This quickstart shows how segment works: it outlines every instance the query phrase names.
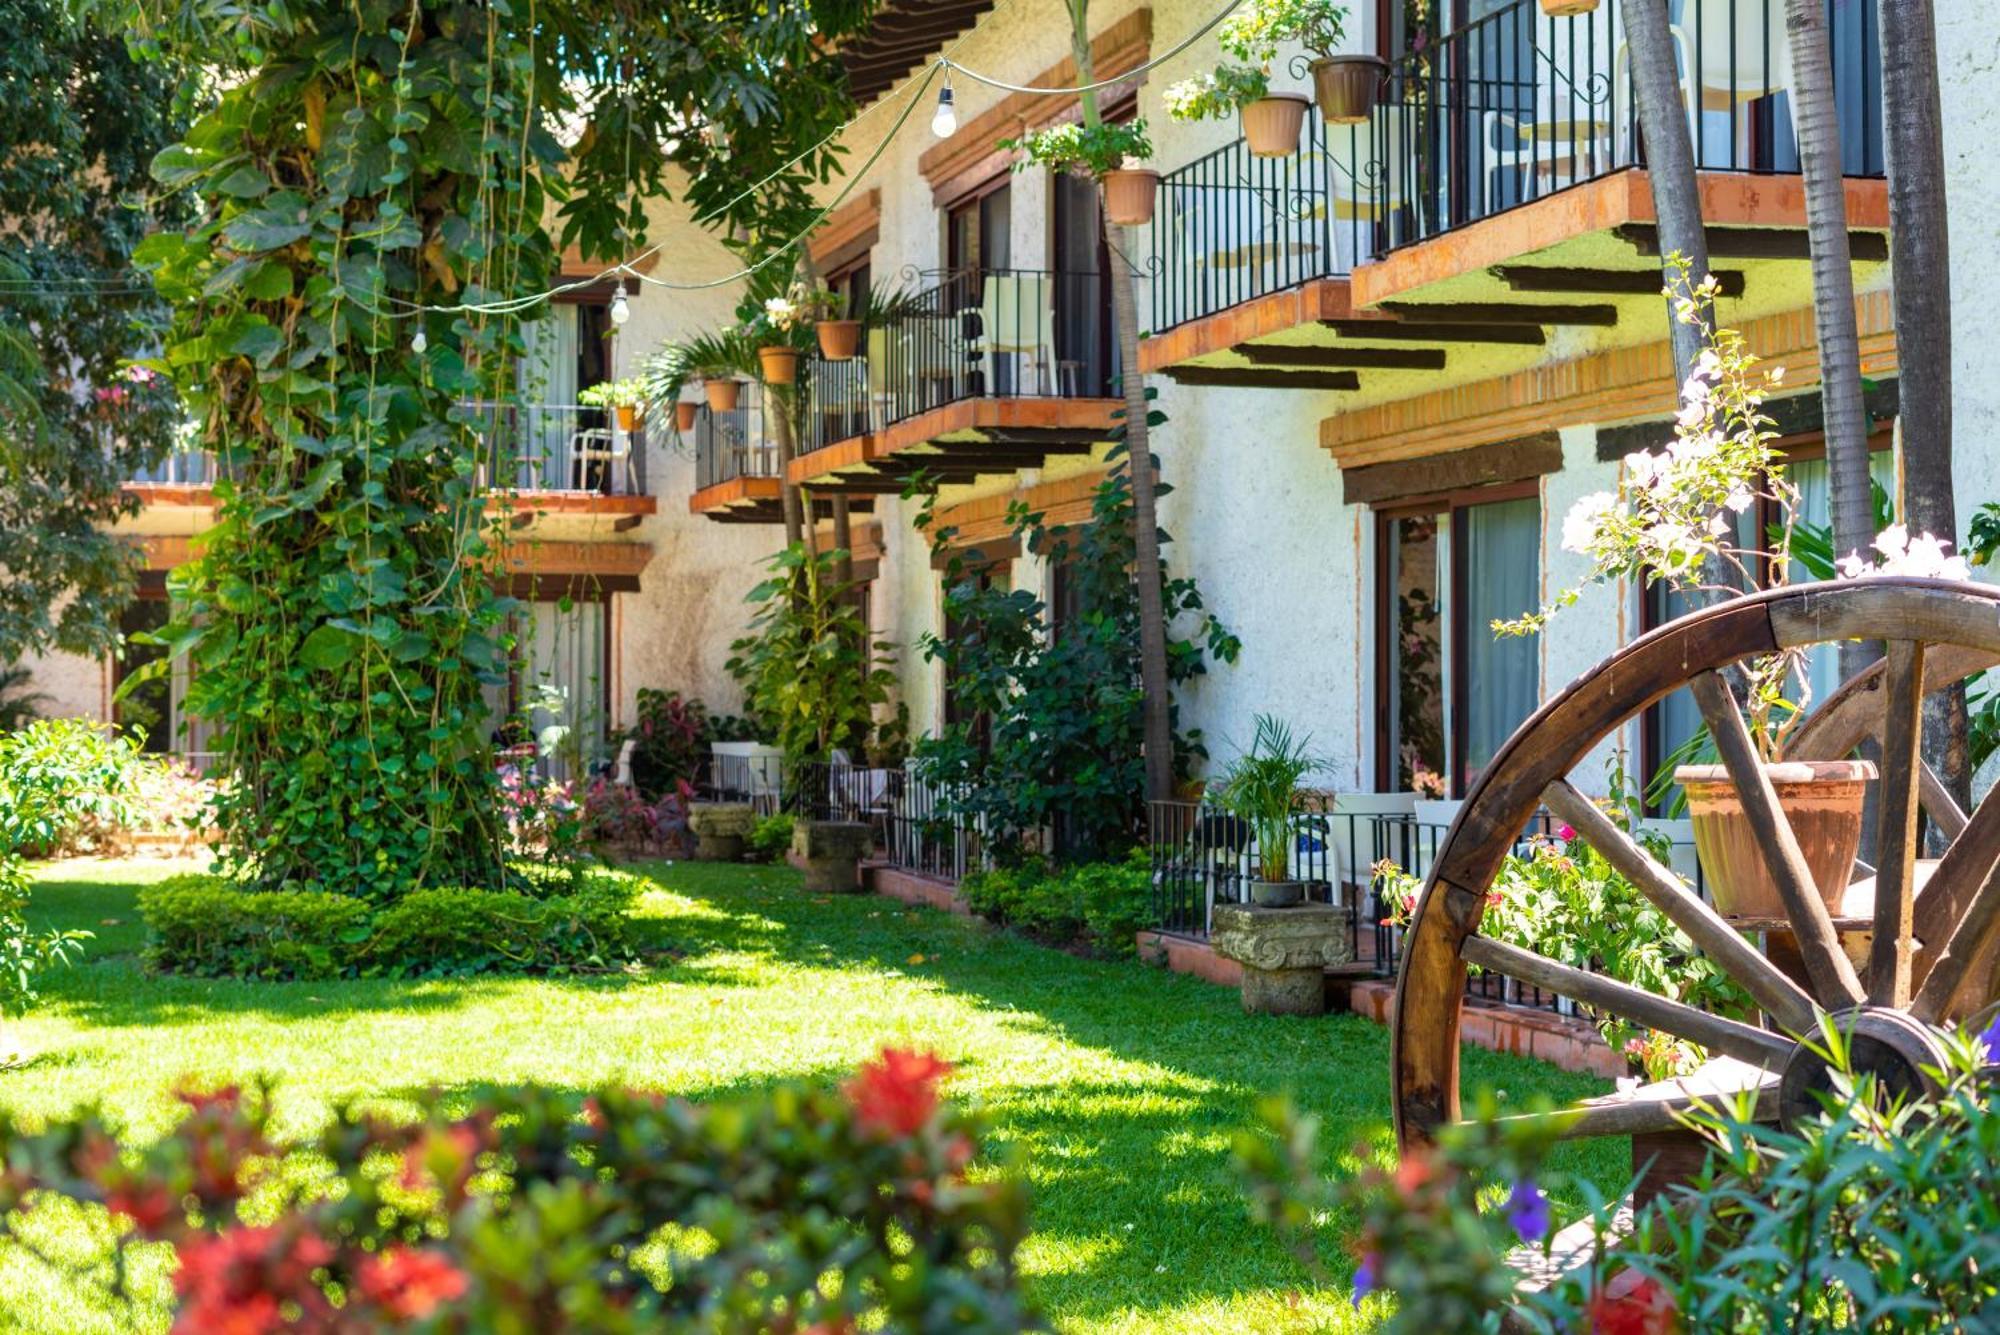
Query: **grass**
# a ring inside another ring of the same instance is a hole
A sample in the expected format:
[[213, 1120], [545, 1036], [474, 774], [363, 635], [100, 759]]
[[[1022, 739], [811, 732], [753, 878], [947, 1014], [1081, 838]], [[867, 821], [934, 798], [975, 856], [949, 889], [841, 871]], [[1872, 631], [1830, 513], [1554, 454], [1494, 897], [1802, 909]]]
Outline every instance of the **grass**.
[[[13, 1031], [32, 1064], [0, 1076], [0, 1108], [47, 1118], [95, 1101], [139, 1135], [156, 1134], [172, 1117], [174, 1084], [276, 1076], [281, 1130], [315, 1127], [337, 1102], [429, 1088], [530, 1081], [577, 1088], [617, 1081], [698, 1097], [796, 1075], [839, 1076], [889, 1042], [936, 1049], [960, 1066], [948, 1092], [985, 1105], [996, 1123], [993, 1151], [1018, 1163], [1033, 1185], [1035, 1232], [1022, 1258], [1033, 1293], [1065, 1332], [1349, 1330], [1361, 1324], [1339, 1291], [1317, 1290], [1273, 1237], [1249, 1221], [1227, 1155], [1259, 1096], [1284, 1090], [1325, 1119], [1328, 1149], [1388, 1154], [1388, 1045], [1385, 1030], [1351, 1015], [1309, 1021], [1243, 1016], [1231, 992], [1139, 964], [1082, 960], [957, 917], [873, 897], [807, 898], [791, 869], [655, 864], [640, 910], [680, 954], [640, 977], [271, 984], [161, 978], [143, 972], [137, 887], [180, 867], [158, 863], [64, 863], [41, 870], [35, 920], [97, 932], [84, 964], [49, 977], [43, 1004]], [[67, 1332], [91, 1328], [91, 1314], [18, 1255], [0, 1254], [0, 1330]], [[1602, 1087], [1531, 1061], [1467, 1049], [1466, 1084], [1571, 1099]], [[1565, 1152], [1607, 1191], [1623, 1184], [1623, 1141]]]

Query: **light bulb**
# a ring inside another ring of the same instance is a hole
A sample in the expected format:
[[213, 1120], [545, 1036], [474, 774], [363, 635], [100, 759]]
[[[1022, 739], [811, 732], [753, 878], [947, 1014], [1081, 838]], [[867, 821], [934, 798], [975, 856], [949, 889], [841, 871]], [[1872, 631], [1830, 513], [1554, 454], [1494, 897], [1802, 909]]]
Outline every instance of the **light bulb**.
[[411, 348], [414, 353], [421, 354], [426, 351], [428, 344], [427, 336], [423, 328], [419, 327], [416, 331], [411, 341]]
[[623, 326], [629, 318], [630, 312], [625, 284], [622, 279], [609, 309], [609, 317], [614, 325]]
[[937, 105], [931, 126], [937, 138], [948, 138], [955, 134], [957, 127], [957, 118], [955, 110], [953, 90], [948, 82], [941, 88]]

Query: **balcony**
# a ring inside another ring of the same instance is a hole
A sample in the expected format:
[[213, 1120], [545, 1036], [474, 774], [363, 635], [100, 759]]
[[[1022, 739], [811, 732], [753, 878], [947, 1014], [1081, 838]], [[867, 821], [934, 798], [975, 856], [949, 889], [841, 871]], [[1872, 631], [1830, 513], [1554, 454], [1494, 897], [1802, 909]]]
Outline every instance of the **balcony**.
[[900, 316], [867, 331], [860, 357], [838, 362], [815, 358], [811, 366], [806, 450], [790, 464], [791, 479], [820, 493], [897, 494], [919, 473], [940, 484], [960, 484], [1043, 465], [1051, 455], [1085, 455], [1112, 435], [1122, 400], [1113, 397], [1115, 342], [1105, 280], [1098, 274], [1019, 270], [950, 273], [918, 294]]
[[[724, 523], [780, 523], [783, 519], [781, 495], [783, 472], [780, 450], [768, 429], [761, 385], [749, 381], [740, 387], [737, 409], [717, 413], [705, 403], [697, 408], [693, 431], [696, 468], [696, 489], [689, 501], [690, 511]], [[816, 518], [831, 515], [830, 501], [815, 500]], [[848, 363], [825, 363], [829, 374], [842, 375]], [[858, 500], [854, 508], [871, 511], [873, 500]]]
[[[1312, 123], [1296, 156], [1260, 161], [1236, 143], [1165, 176], [1153, 231], [1153, 328], [1141, 364], [1187, 382], [1358, 391], [1377, 399], [1419, 393], [1447, 369], [1499, 375], [1543, 361], [1551, 344], [1575, 353], [1659, 338], [1659, 242], [1636, 117], [1620, 0], [1606, 0], [1591, 14], [1551, 19], [1534, 0], [1516, 0], [1393, 61], [1372, 123], [1349, 129]], [[1713, 264], [1736, 321], [1807, 304], [1805, 219], [1794, 130], [1783, 0], [1674, 0], [1669, 9]], [[1877, 50], [1873, 4], [1829, 3], [1854, 255], [1863, 267], [1887, 260]]]

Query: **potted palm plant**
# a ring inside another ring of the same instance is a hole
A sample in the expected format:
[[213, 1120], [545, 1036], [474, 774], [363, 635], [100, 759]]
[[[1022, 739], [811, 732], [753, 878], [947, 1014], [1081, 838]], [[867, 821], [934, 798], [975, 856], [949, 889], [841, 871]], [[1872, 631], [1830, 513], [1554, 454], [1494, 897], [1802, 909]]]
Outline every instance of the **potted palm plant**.
[[1227, 770], [1219, 791], [1211, 794], [1226, 812], [1240, 820], [1254, 839], [1254, 875], [1248, 886], [1250, 902], [1261, 907], [1286, 907], [1304, 902], [1305, 884], [1292, 878], [1291, 857], [1298, 837], [1295, 826], [1300, 782], [1326, 766], [1306, 749], [1310, 738], [1295, 736], [1289, 726], [1271, 715], [1258, 715], [1256, 719], [1252, 745]]
[[613, 381], [602, 382], [578, 393], [578, 401], [581, 405], [610, 410], [614, 415], [618, 428], [627, 435], [636, 431], [642, 416], [642, 406], [646, 398], [646, 388], [642, 380], [635, 377]]
[[739, 401], [741, 378], [757, 375], [758, 363], [750, 339], [742, 329], [733, 327], [662, 346], [647, 358], [638, 376], [645, 401], [657, 404], [675, 403], [677, 419], [684, 431], [692, 427], [695, 408], [691, 403], [684, 412], [679, 403], [682, 392], [691, 382], [700, 381], [710, 409], [719, 412], [734, 411]]

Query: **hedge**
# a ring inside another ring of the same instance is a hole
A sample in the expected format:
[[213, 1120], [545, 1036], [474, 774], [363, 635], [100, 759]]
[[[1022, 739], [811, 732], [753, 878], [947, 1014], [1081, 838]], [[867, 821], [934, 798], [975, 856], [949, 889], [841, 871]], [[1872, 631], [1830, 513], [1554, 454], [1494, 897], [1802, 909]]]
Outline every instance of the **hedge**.
[[[569, 892], [535, 895], [514, 890], [446, 887], [417, 890], [379, 909], [360, 898], [320, 890], [248, 891], [217, 875], [178, 875], [140, 892], [139, 908], [149, 930], [146, 961], [158, 971], [208, 977], [278, 979], [319, 979], [348, 976], [412, 977], [504, 972], [547, 973], [611, 968], [637, 954], [638, 940], [629, 913], [636, 889], [622, 874], [594, 872], [567, 883]], [[547, 891], [553, 884], [538, 881], [530, 888]]]

